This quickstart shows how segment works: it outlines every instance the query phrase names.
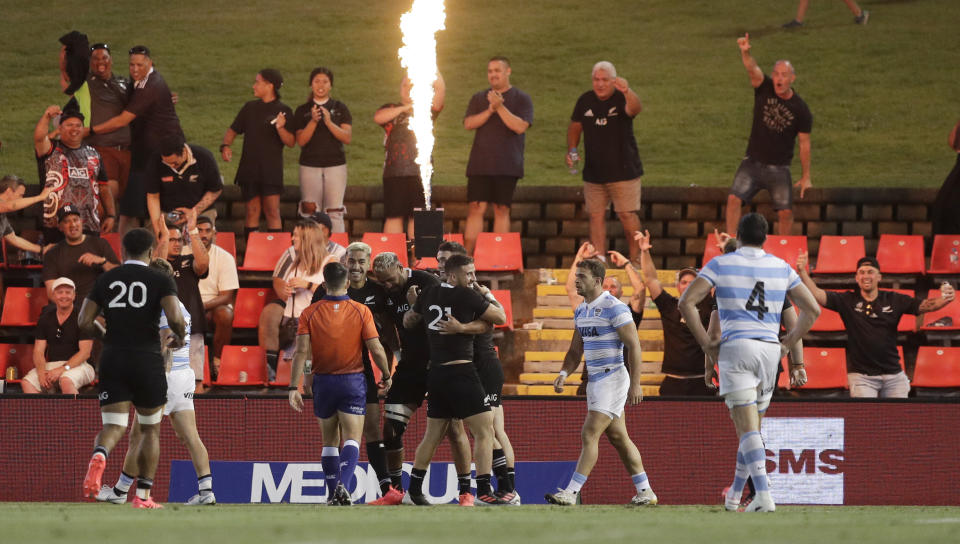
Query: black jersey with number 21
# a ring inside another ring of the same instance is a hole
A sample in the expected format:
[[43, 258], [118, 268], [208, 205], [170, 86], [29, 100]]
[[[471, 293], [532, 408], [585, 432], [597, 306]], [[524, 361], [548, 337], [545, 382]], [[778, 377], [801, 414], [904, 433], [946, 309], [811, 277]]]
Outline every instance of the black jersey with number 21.
[[106, 331], [105, 343], [107, 347], [160, 353], [159, 320], [162, 309], [161, 300], [167, 296], [177, 296], [177, 292], [173, 279], [160, 272], [143, 265], [130, 263], [120, 266], [102, 274], [98, 277], [94, 287], [87, 297], [98, 304], [106, 320]]
[[490, 304], [483, 296], [466, 287], [455, 287], [443, 282], [441, 285], [425, 291], [421, 293], [413, 309], [416, 313], [420, 314], [426, 327], [430, 349], [431, 363], [435, 365], [458, 360], [473, 361], [474, 335], [463, 334], [441, 335], [438, 322], [445, 319], [448, 314], [465, 324], [478, 319], [486, 310]]

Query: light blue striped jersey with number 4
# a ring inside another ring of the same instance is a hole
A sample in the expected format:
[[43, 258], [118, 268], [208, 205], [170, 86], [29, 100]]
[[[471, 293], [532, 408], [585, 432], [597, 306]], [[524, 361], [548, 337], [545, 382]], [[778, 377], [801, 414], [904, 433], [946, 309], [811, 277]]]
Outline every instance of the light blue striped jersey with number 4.
[[[184, 344], [181, 348], [177, 349], [172, 352], [172, 360], [171, 371], [190, 368], [190, 337], [192, 324], [189, 312], [182, 302], [179, 301], [180, 310], [185, 322], [185, 327], [186, 335], [184, 339]], [[162, 311], [159, 323], [159, 330], [170, 329], [165, 312]]]
[[616, 329], [626, 324], [633, 324], [632, 317], [628, 306], [605, 291], [589, 304], [582, 302], [574, 312], [575, 325], [583, 341], [585, 363], [590, 380], [599, 379], [604, 372], [624, 365], [623, 351], [624, 345]]
[[800, 283], [800, 278], [790, 265], [781, 259], [755, 247], [742, 247], [735, 252], [715, 257], [705, 265], [699, 276], [710, 282], [716, 289], [716, 299], [720, 321], [723, 341], [741, 338], [748, 338], [779, 343], [781, 315], [787, 291]]

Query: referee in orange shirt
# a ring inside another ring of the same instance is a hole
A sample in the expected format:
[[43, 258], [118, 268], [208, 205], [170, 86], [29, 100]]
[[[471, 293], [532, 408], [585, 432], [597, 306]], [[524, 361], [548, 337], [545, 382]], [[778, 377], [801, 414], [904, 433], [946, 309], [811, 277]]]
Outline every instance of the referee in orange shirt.
[[[350, 484], [358, 459], [366, 406], [366, 387], [361, 347], [366, 346], [383, 376], [379, 386], [385, 390], [389, 389], [391, 382], [389, 366], [370, 310], [364, 305], [350, 299], [348, 295], [347, 269], [337, 261], [326, 265], [323, 270], [327, 294], [319, 301], [306, 308], [300, 316], [295, 356], [293, 361], [289, 391], [289, 401], [292, 408], [299, 412], [303, 410], [303, 401], [298, 389], [306, 359], [312, 354], [312, 363], [314, 412], [321, 426], [323, 445], [321, 462], [328, 495], [328, 505], [351, 505], [351, 496], [346, 486]], [[338, 448], [341, 434], [343, 438], [342, 452]]]

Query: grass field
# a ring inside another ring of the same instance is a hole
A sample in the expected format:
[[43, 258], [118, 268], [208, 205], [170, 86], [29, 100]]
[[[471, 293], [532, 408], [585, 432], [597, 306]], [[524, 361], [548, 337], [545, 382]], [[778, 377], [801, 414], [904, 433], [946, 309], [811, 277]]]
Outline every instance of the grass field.
[[172, 505], [161, 511], [144, 512], [125, 507], [86, 504], [0, 503], [0, 519], [6, 520], [0, 541], [13, 543], [40, 542], [98, 543], [120, 539], [141, 543], [228, 542], [232, 544], [278, 544], [316, 542], [352, 543], [381, 542], [404, 544], [518, 542], [530, 543], [589, 542], [601, 543], [642, 542], [686, 543], [757, 542], [785, 543], [802, 542], [890, 543], [955, 542], [960, 528], [960, 509], [941, 507], [780, 507], [776, 514], [752, 515], [723, 512], [720, 506], [662, 506], [646, 509], [610, 506], [589, 506], [567, 509], [531, 505], [517, 508], [460, 509], [456, 507], [337, 508], [286, 505], [228, 506], [190, 508]]
[[[435, 184], [461, 184], [472, 135], [462, 128], [461, 118], [470, 94], [486, 87], [485, 60], [496, 53], [513, 58], [513, 83], [533, 96], [537, 118], [527, 137], [526, 184], [580, 184], [562, 165], [566, 124], [577, 96], [590, 88], [589, 69], [596, 60], [612, 60], [644, 100], [645, 108], [635, 125], [648, 184], [727, 186], [746, 146], [753, 97], [734, 40], [746, 30], [753, 38], [755, 56], [766, 70], [779, 58], [791, 58], [798, 69], [796, 88], [815, 114], [813, 141], [813, 181], [816, 186], [938, 186], [954, 161], [944, 141], [956, 118], [956, 21], [960, 19], [960, 3], [955, 0], [862, 0], [872, 15], [866, 28], [856, 25], [841, 1], [813, 1], [804, 29], [787, 31], [779, 27], [792, 16], [795, 2], [688, 0], [528, 0], [446, 0], [447, 30], [439, 34], [439, 63], [449, 85], [447, 108], [438, 120]], [[314, 65], [329, 65], [335, 72], [334, 96], [348, 104], [354, 116], [354, 139], [347, 152], [350, 184], [380, 184], [383, 133], [371, 120], [376, 107], [396, 98], [401, 71], [395, 53], [400, 44], [399, 15], [409, 7], [408, 0], [371, 0], [362, 3], [321, 0], [308, 3], [276, 0], [248, 3], [225, 0], [172, 0], [161, 3], [24, 2], [0, 0], [0, 142], [0, 170], [33, 179], [31, 130], [47, 104], [63, 102], [57, 83], [57, 37], [71, 29], [82, 29], [94, 41], [107, 41], [117, 50], [117, 71], [125, 73], [126, 48], [141, 42], [149, 45], [164, 76], [181, 99], [178, 109], [189, 140], [215, 149], [242, 103], [251, 98], [250, 84], [257, 70], [273, 65], [286, 76], [283, 99], [293, 107], [306, 100], [306, 77]], [[286, 182], [296, 183], [296, 150], [287, 150]], [[223, 166], [225, 178], [232, 182], [235, 164]]]

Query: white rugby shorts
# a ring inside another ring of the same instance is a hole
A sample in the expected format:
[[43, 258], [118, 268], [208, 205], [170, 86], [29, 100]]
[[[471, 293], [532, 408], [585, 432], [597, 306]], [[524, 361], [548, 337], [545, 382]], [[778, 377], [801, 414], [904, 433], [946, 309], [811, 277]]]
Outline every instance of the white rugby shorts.
[[721, 396], [737, 391], [756, 388], [759, 398], [769, 397], [776, 386], [777, 371], [780, 355], [780, 344], [752, 339], [741, 338], [724, 342], [720, 347], [718, 360], [719, 380], [719, 392]]
[[188, 410], [194, 410], [193, 396], [195, 388], [195, 374], [192, 368], [173, 370], [166, 374], [167, 380], [167, 401], [163, 413], [165, 415], [170, 415], [171, 413]]
[[619, 367], [606, 373], [590, 374], [586, 389], [588, 411], [594, 411], [602, 413], [614, 419], [622, 416], [627, 399], [630, 383], [630, 377], [624, 366]]

